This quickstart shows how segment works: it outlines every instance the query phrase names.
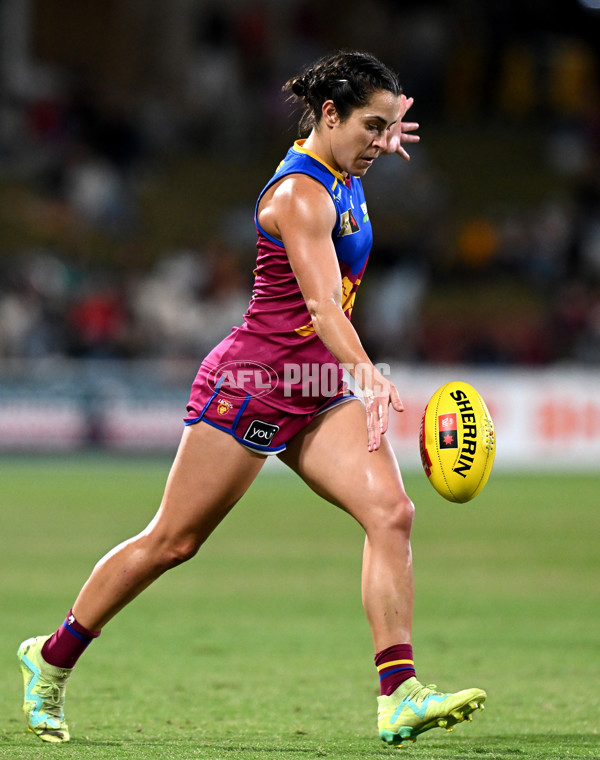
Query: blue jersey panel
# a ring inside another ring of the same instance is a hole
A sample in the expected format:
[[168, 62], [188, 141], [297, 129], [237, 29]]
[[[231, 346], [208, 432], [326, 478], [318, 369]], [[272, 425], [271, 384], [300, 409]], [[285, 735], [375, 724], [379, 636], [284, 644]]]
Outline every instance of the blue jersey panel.
[[[352, 273], [356, 274], [362, 270], [370, 253], [373, 237], [361, 180], [356, 177], [344, 178], [342, 174], [330, 167], [317, 156], [302, 147], [303, 141], [298, 141], [292, 146], [272, 177], [260, 194], [256, 206], [268, 188], [285, 176], [296, 173], [306, 174], [317, 180], [328, 190], [336, 209], [336, 224], [331, 233], [338, 261], [348, 266]], [[255, 213], [256, 227], [269, 239], [281, 247], [282, 243], [266, 233], [257, 222]]]

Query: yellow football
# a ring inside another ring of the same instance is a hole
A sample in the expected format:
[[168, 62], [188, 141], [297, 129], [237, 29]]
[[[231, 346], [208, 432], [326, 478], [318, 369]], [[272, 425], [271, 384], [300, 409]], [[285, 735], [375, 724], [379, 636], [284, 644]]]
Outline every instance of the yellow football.
[[495, 457], [496, 441], [493, 421], [482, 397], [471, 385], [461, 381], [454, 381], [445, 384], [434, 393], [424, 411], [421, 423], [419, 439], [421, 458], [424, 470], [431, 484], [440, 495], [452, 502], [463, 503], [471, 500], [483, 489], [489, 477]]

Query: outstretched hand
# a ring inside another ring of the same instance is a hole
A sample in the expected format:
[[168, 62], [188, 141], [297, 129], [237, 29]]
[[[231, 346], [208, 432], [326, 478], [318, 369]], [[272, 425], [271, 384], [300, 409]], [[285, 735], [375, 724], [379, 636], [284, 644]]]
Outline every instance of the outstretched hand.
[[397, 153], [402, 158], [407, 161], [410, 160], [410, 156], [402, 144], [405, 143], [417, 143], [421, 139], [417, 134], [411, 134], [419, 128], [419, 124], [415, 122], [404, 122], [403, 120], [406, 113], [413, 104], [414, 100], [412, 97], [408, 98], [403, 94], [401, 97], [401, 105], [398, 119], [390, 129], [384, 153], [389, 154]]

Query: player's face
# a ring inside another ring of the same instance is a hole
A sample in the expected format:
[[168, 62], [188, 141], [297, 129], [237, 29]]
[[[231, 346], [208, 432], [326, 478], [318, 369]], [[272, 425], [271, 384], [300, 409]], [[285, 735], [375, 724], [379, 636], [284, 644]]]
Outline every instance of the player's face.
[[338, 123], [331, 135], [331, 150], [334, 161], [340, 171], [356, 176], [363, 176], [378, 156], [385, 150], [389, 128], [398, 120], [402, 98], [388, 91], [381, 90], [375, 92], [366, 106], [355, 109], [346, 120]]

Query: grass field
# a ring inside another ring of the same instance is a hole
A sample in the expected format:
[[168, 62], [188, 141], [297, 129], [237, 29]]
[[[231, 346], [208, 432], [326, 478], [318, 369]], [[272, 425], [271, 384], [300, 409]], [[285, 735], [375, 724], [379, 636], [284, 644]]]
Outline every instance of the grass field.
[[314, 497], [300, 481], [276, 470], [265, 473], [194, 560], [164, 576], [110, 624], [80, 662], [68, 689], [67, 714], [73, 738], [69, 746], [48, 746], [24, 731], [16, 650], [21, 639], [56, 629], [96, 559], [119, 541], [142, 528], [155, 511], [170, 462], [160, 459], [133, 460], [91, 456], [78, 458], [0, 459], [1, 546], [0, 633], [1, 702], [0, 757], [21, 760], [43, 757], [87, 758], [293, 760], [319, 758], [364, 759], [404, 756], [421, 760], [479, 759], [534, 760], [600, 757], [600, 475], [510, 475], [496, 472], [482, 494], [469, 505], [451, 505], [436, 494], [419, 472], [405, 478], [418, 510], [413, 540], [417, 594], [414, 641], [418, 676], [447, 690], [476, 685], [488, 690], [487, 710], [450, 734], [435, 729], [398, 751], [380, 743], [375, 730], [376, 681], [369, 630], [362, 614], [359, 586], [362, 534], [349, 518]]

